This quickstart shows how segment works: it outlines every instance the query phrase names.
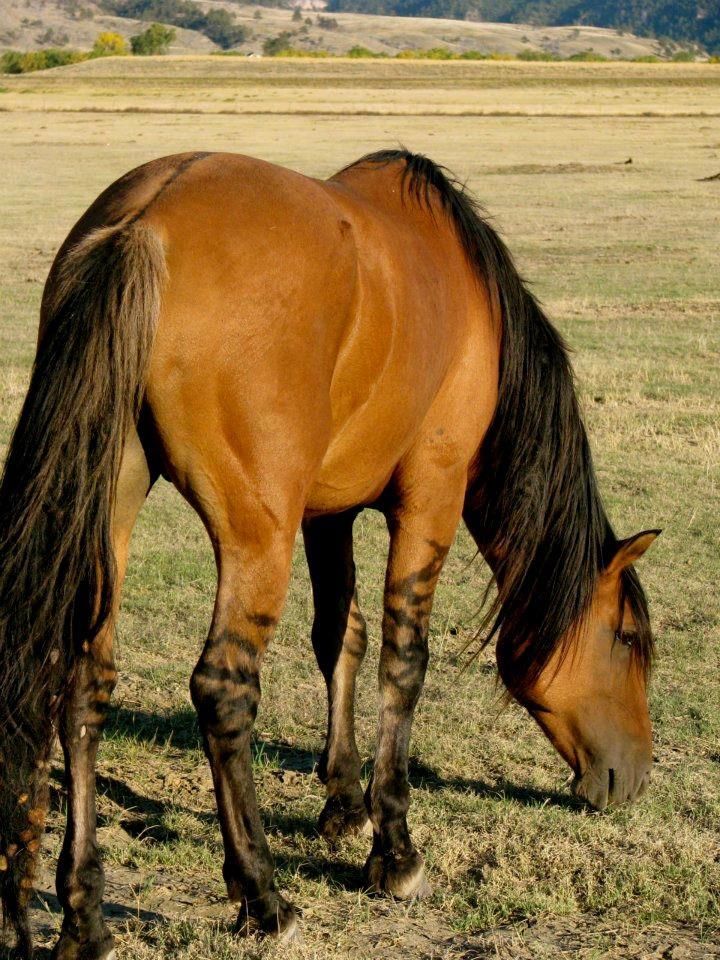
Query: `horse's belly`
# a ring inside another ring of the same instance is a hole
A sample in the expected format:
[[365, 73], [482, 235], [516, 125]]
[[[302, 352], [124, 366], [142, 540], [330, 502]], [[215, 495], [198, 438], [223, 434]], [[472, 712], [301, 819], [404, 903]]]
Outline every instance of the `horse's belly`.
[[371, 416], [346, 431], [336, 440], [330, 444], [309, 495], [306, 509], [309, 514], [336, 512], [376, 501], [384, 490], [404, 453], [414, 440], [416, 423], [406, 424], [406, 430], [394, 428]]

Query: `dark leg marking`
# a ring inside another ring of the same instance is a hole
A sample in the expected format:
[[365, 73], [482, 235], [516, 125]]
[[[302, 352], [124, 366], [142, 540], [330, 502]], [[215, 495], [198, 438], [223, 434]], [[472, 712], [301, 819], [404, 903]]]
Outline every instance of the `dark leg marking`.
[[[259, 671], [262, 652], [266, 644], [253, 643], [237, 633], [226, 631], [210, 637], [191, 678], [191, 696], [197, 710], [205, 748], [212, 772], [225, 851], [223, 873], [230, 899], [241, 904], [238, 926], [239, 933], [258, 933], [289, 934], [297, 923], [294, 909], [276, 890], [273, 879], [274, 865], [262, 826], [257, 805], [251, 765], [251, 734], [260, 699]], [[262, 615], [247, 618], [256, 628], [272, 629], [276, 618]]]
[[61, 720], [60, 733], [68, 784], [68, 822], [57, 870], [57, 893], [64, 910], [64, 918], [60, 937], [53, 951], [53, 960], [103, 960], [113, 954], [113, 939], [103, 919], [101, 906], [104, 889], [104, 875], [96, 838], [96, 803], [95, 766], [99, 741], [117, 676], [109, 647], [98, 638], [83, 657], [77, 669], [76, 677]]
[[381, 702], [378, 742], [373, 775], [365, 796], [373, 827], [373, 846], [365, 868], [367, 887], [403, 898], [422, 896], [429, 890], [424, 878], [423, 859], [413, 845], [407, 825], [407, 815], [409, 807], [408, 756], [413, 713], [422, 689], [429, 656], [427, 639], [429, 619], [435, 588], [448, 548], [426, 540], [421, 547], [414, 545], [413, 555], [430, 555], [426, 563], [415, 572], [395, 580], [393, 574], [398, 565], [402, 570], [402, 552], [395, 556], [392, 546], [385, 592], [385, 609], [379, 675]]

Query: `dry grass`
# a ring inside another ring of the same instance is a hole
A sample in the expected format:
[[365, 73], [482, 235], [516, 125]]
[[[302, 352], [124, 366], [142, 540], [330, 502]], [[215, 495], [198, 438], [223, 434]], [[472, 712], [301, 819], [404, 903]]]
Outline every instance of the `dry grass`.
[[[172, 60], [143, 64], [143, 73], [128, 78], [78, 69], [5, 84], [0, 115], [5, 164], [0, 186], [0, 389], [0, 443], [5, 443], [28, 379], [41, 285], [55, 249], [74, 219], [105, 185], [133, 165], [158, 154], [189, 149], [240, 150], [323, 176], [367, 150], [401, 141], [452, 167], [482, 197], [571, 344], [604, 492], [620, 534], [658, 525], [666, 532], [642, 564], [660, 651], [651, 696], [657, 760], [652, 790], [638, 806], [597, 816], [578, 807], [564, 791], [565, 769], [520, 709], [499, 712], [489, 656], [461, 675], [458, 652], [469, 635], [485, 574], [463, 533], [448, 560], [434, 615], [431, 670], [413, 734], [411, 826], [427, 857], [436, 892], [429, 902], [406, 907], [367, 897], [358, 889], [367, 842], [356, 838], [331, 849], [312, 831], [323, 797], [312, 769], [322, 741], [325, 701], [309, 646], [310, 592], [300, 552], [286, 612], [264, 673], [256, 752], [258, 791], [282, 886], [304, 911], [304, 943], [288, 951], [231, 939], [220, 873], [222, 856], [209, 779], [187, 693], [187, 680], [209, 622], [214, 578], [211, 553], [198, 520], [165, 483], [155, 489], [137, 527], [120, 629], [119, 656], [122, 678], [101, 760], [101, 836], [109, 871], [108, 904], [125, 960], [152, 958], [318, 957], [716, 957], [720, 890], [720, 621], [717, 597], [719, 420], [718, 183], [697, 180], [720, 169], [720, 120], [697, 115], [717, 104], [718, 73], [710, 68], [518, 68], [514, 65], [443, 65], [257, 64]], [[357, 524], [361, 598], [371, 624], [371, 650], [360, 681], [359, 740], [365, 758], [373, 755], [380, 590], [386, 537], [376, 516], [366, 515]], [[59, 922], [49, 876], [59, 841], [63, 796], [57, 781], [39, 923], [47, 940]], [[451, 115], [467, 105], [533, 112], [550, 104], [563, 117], [467, 117]], [[243, 110], [249, 102], [278, 115], [220, 115], [221, 93]], [[168, 103], [178, 112], [137, 117], [119, 110]], [[342, 113], [379, 105], [394, 116], [349, 116]], [[334, 115], [303, 116], [299, 110], [330, 105]], [[642, 117], [650, 102], [657, 114], [696, 113], [692, 116]], [[443, 116], [414, 116], [429, 103]], [[78, 112], [88, 105], [102, 105], [102, 115]], [[585, 108], [608, 116], [575, 116]]]
[[411, 116], [443, 117], [451, 116], [566, 117], [719, 117], [720, 66], [713, 64], [659, 64], [390, 61], [262, 59], [258, 60], [230, 57], [120, 58], [93, 60], [70, 67], [4, 79], [0, 110], [47, 113], [59, 111], [111, 113], [120, 112], [241, 115], [248, 114]]

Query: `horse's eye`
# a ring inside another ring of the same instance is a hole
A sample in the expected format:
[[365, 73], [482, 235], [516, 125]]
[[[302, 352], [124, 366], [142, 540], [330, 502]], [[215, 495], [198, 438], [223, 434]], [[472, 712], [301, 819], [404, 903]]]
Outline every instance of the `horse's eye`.
[[621, 630], [617, 630], [614, 635], [615, 642], [618, 642], [627, 647], [632, 647], [635, 639], [635, 634]]

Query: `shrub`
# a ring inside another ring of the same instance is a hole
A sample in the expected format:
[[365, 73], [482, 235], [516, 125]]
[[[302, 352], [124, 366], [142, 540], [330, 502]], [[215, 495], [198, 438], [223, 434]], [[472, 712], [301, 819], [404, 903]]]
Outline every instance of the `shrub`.
[[568, 61], [579, 62], [606, 62], [608, 58], [603, 55], [590, 50], [586, 50], [572, 55], [568, 57]]
[[559, 58], [550, 52], [539, 50], [528, 49], [520, 51], [517, 55], [517, 60], [528, 61], [555, 61]]
[[7, 51], [0, 56], [0, 73], [13, 74], [19, 74], [77, 63], [88, 59], [89, 54], [77, 51], [50, 48], [43, 50], [23, 53], [18, 51]]
[[267, 56], [277, 56], [282, 53], [286, 53], [292, 49], [292, 34], [288, 31], [284, 31], [273, 37], [267, 38], [263, 43], [263, 53]]
[[166, 53], [176, 34], [175, 29], [154, 22], [145, 31], [130, 38], [131, 47], [133, 55], [154, 55]]
[[456, 59], [457, 55], [447, 48], [443, 47], [436, 47], [425, 49], [408, 49], [400, 51], [396, 54], [396, 59], [419, 59], [442, 60], [449, 60]]
[[293, 47], [291, 47], [278, 51], [277, 56], [283, 58], [327, 58], [335, 56], [325, 49], [314, 49], [310, 50]]
[[127, 43], [124, 37], [116, 32], [106, 31], [100, 33], [95, 40], [91, 53], [92, 57], [113, 56], [120, 56], [127, 55], [129, 51]]
[[292, 16], [292, 22], [302, 22], [303, 18], [301, 10], [299, 6], [295, 6]]
[[29, 55], [34, 56], [40, 55], [43, 65], [38, 69], [48, 69], [60, 66], [69, 65], [87, 60], [89, 56], [87, 52], [61, 49], [55, 48], [48, 48]]
[[317, 20], [317, 24], [321, 29], [332, 30], [338, 29], [339, 25], [336, 18], [318, 15]]
[[373, 58], [379, 55], [365, 47], [360, 45], [355, 45], [347, 51], [347, 57], [352, 58]]
[[672, 57], [673, 62], [695, 62], [695, 55], [692, 51], [688, 50], [680, 50], [676, 51]]

